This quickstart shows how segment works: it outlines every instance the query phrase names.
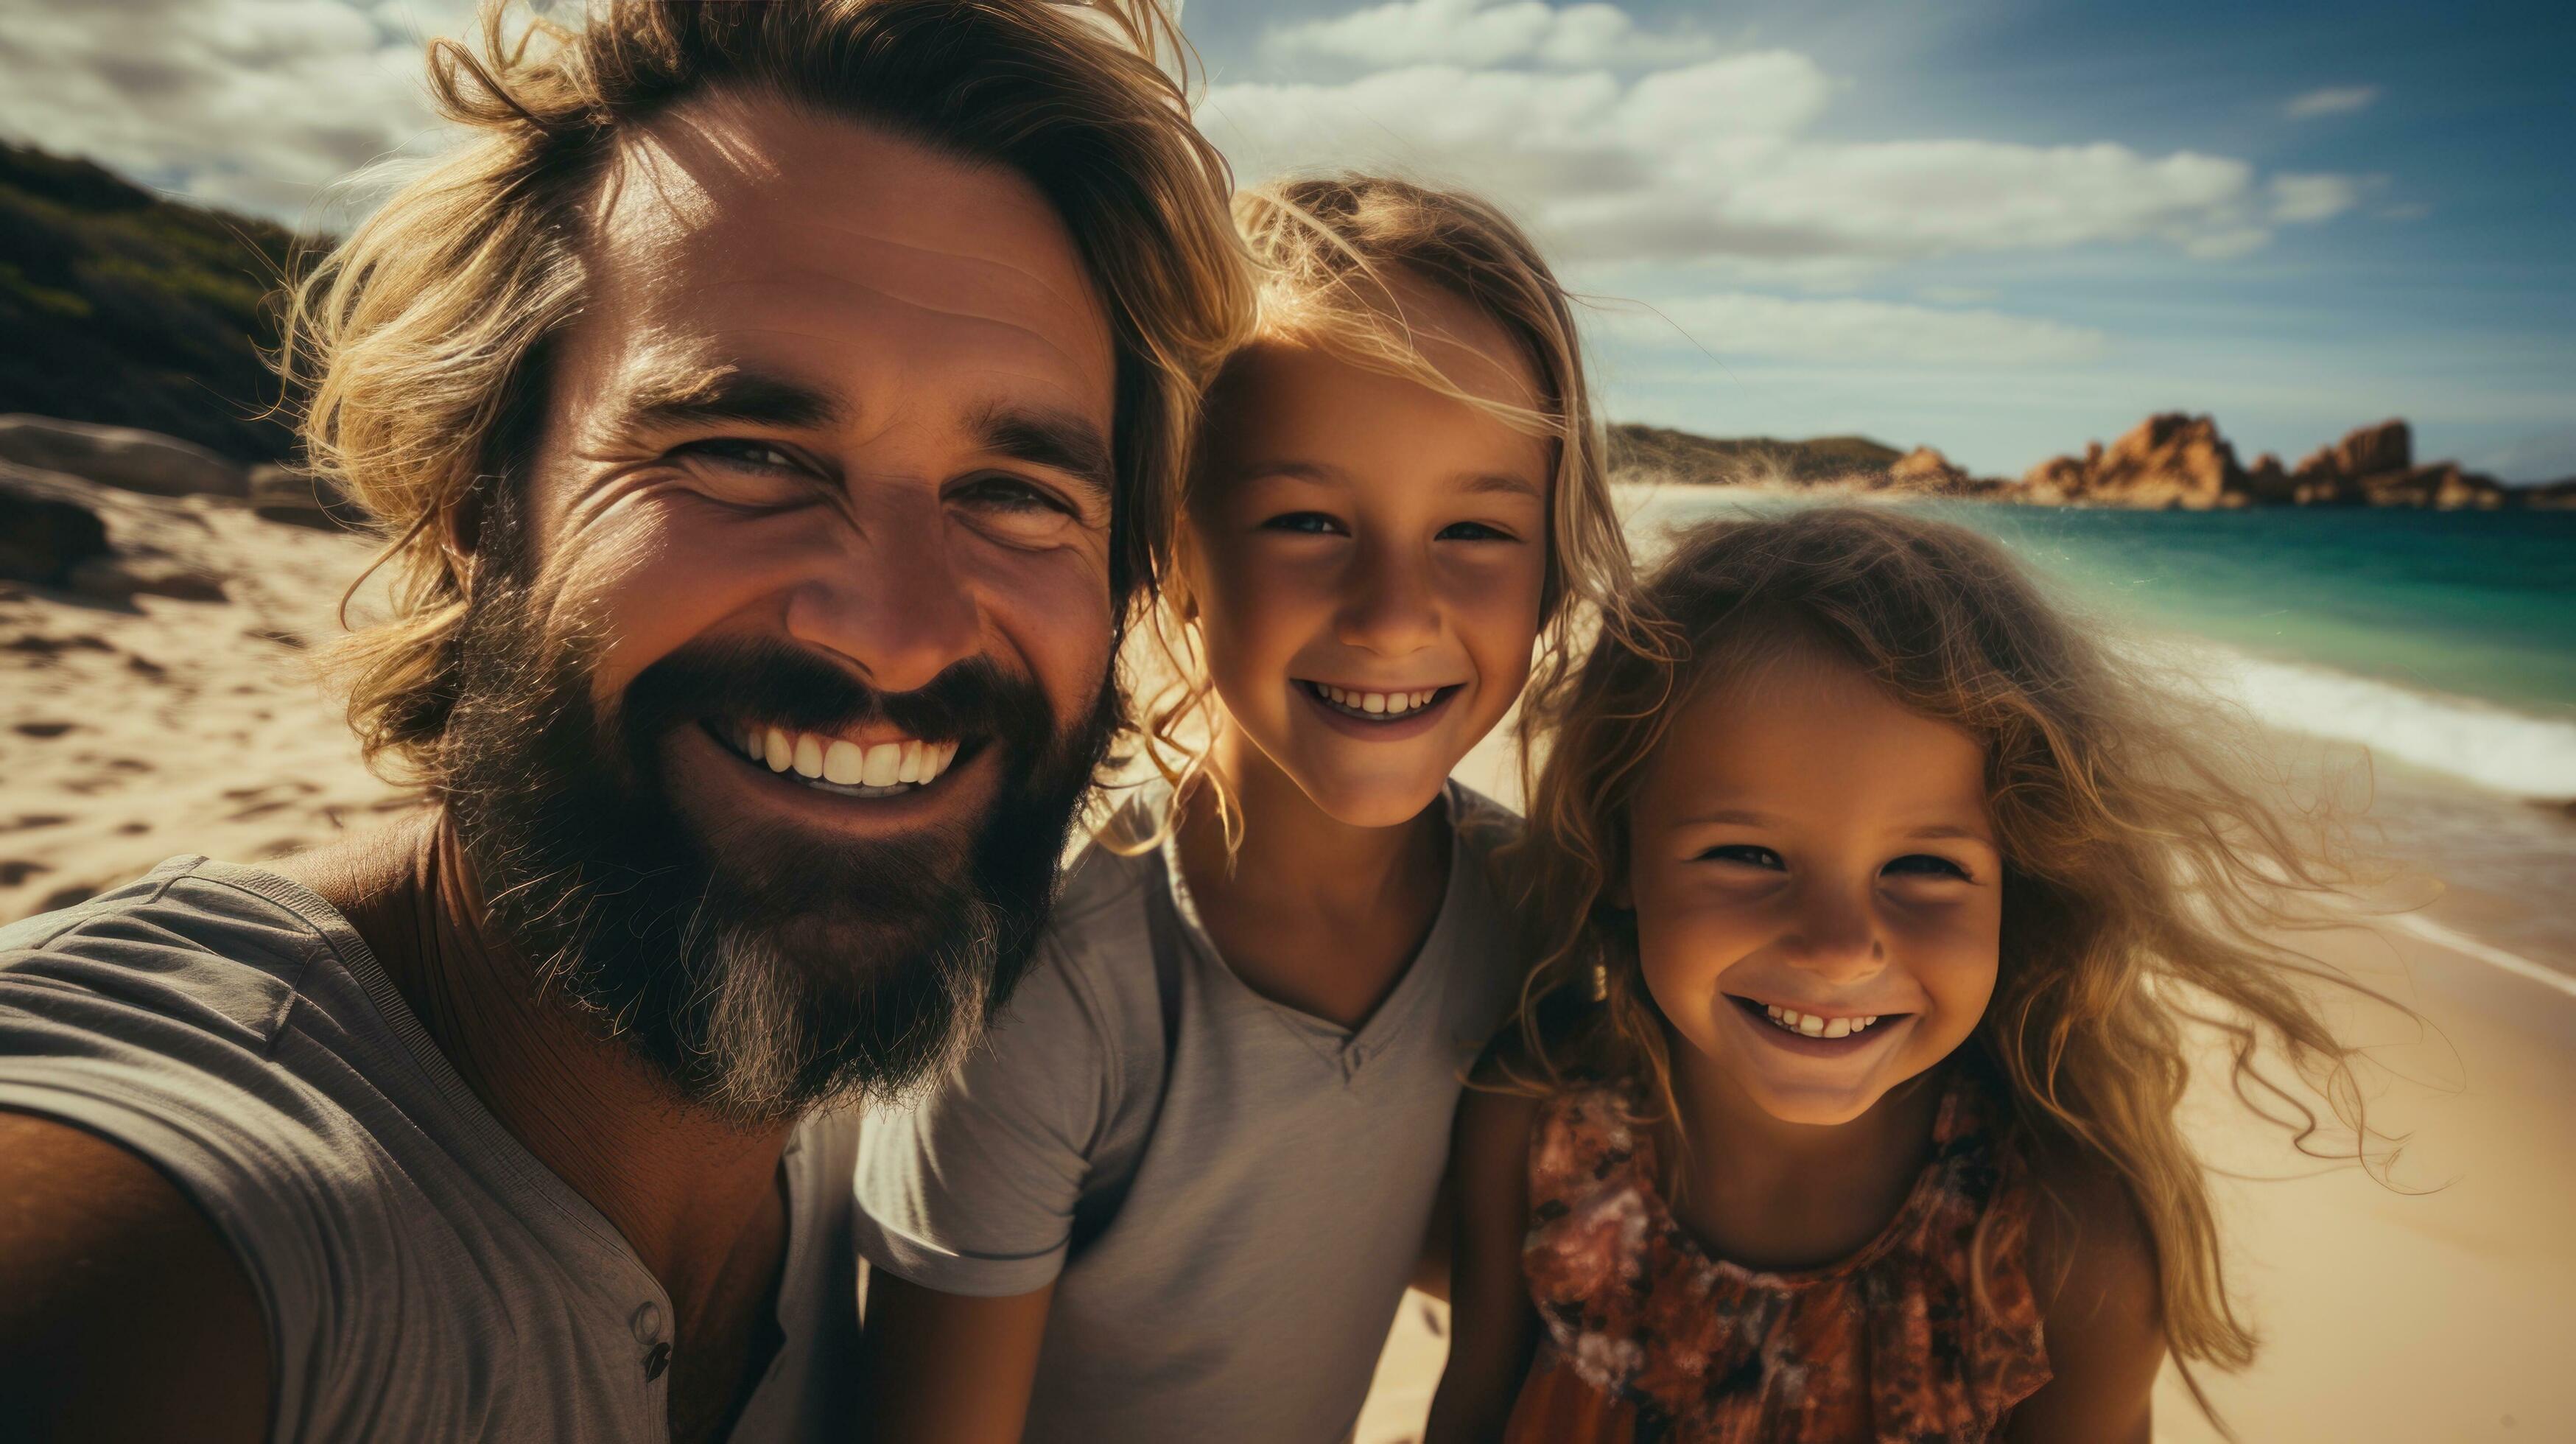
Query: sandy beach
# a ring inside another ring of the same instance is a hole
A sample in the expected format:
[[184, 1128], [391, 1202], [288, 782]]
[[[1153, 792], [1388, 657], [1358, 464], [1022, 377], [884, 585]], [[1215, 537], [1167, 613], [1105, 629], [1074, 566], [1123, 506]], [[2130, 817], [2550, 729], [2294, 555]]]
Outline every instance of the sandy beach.
[[[2263, 1358], [2246, 1375], [2211, 1379], [2211, 1391], [2242, 1439], [2368, 1441], [2576, 1439], [2576, 1389], [2562, 1356], [2576, 1326], [2576, 1233], [2566, 1226], [2576, 1187], [2576, 988], [2556, 960], [2423, 935], [2402, 921], [2310, 939], [2319, 954], [2412, 1004], [2438, 1032], [2424, 1035], [2384, 1015], [2355, 1022], [2377, 1044], [2373, 1122], [2411, 1138], [2385, 1184], [2349, 1167], [2322, 1170], [2289, 1152], [2282, 1134], [2209, 1089], [2191, 1105], [2193, 1129], [2214, 1160], [2264, 1180], [2223, 1184], [2236, 1286], [2267, 1341]], [[303, 665], [311, 642], [329, 636], [338, 593], [367, 553], [356, 539], [260, 520], [237, 503], [112, 497], [128, 533], [147, 528], [165, 552], [222, 584], [223, 602], [147, 595], [106, 603], [20, 585], [0, 590], [0, 917], [17, 918], [101, 889], [182, 851], [257, 862], [371, 823], [404, 803], [358, 764], [355, 745]], [[1440, 1363], [1439, 1307], [1408, 1299], [1359, 1437], [1366, 1444], [1416, 1437]], [[2170, 1378], [2159, 1401], [2158, 1438], [2182, 1442], [2216, 1437]], [[1489, 745], [1465, 769], [1474, 784], [1510, 798], [1501, 749]]]

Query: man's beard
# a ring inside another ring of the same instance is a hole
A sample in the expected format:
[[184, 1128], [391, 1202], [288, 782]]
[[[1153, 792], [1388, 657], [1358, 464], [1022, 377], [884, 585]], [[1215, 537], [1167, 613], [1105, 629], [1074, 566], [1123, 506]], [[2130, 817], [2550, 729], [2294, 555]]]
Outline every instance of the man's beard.
[[[494, 933], [534, 965], [539, 986], [558, 992], [665, 1075], [685, 1098], [742, 1122], [775, 1122], [849, 1095], [890, 1096], [925, 1081], [975, 1039], [1026, 968], [1053, 898], [1059, 859], [1120, 715], [1107, 679], [1080, 724], [1060, 732], [1043, 690], [977, 659], [955, 665], [912, 693], [881, 694], [810, 652], [766, 640], [692, 644], [648, 666], [606, 717], [592, 701], [592, 645], [544, 632], [542, 604], [523, 583], [484, 587], [460, 628], [461, 687], [440, 758], [447, 805]], [[849, 840], [750, 811], [695, 832], [663, 786], [664, 747], [680, 729], [714, 719], [748, 719], [790, 729], [843, 734], [874, 718], [923, 739], [957, 738], [994, 755], [1002, 781], [983, 817], [882, 841]]]

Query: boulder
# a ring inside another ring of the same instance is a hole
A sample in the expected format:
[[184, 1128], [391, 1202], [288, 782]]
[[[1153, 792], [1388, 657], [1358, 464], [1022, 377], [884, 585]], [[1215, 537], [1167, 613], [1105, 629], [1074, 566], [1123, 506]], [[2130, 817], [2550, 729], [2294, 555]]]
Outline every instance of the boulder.
[[366, 525], [366, 513], [329, 481], [296, 468], [264, 463], [249, 470], [246, 494], [255, 513], [264, 519], [333, 532], [358, 531]]
[[70, 479], [0, 463], [0, 577], [54, 587], [66, 586], [82, 564], [111, 555], [105, 523], [96, 511], [78, 499], [76, 486], [60, 484]]
[[20, 414], [0, 416], [0, 459], [33, 469], [64, 473], [133, 491], [159, 496], [209, 495], [240, 499], [247, 493], [247, 475], [241, 467], [198, 445], [148, 431]]
[[2024, 487], [2034, 500], [2057, 498], [2069, 503], [2144, 508], [2208, 509], [2245, 506], [2250, 500], [2245, 473], [2211, 417], [2167, 413], [2152, 416], [2105, 448], [2092, 443], [2083, 458], [2059, 457], [2042, 463], [2024, 476]]
[[1895, 489], [1950, 493], [1966, 489], [1973, 480], [1967, 472], [1949, 461], [1943, 453], [1929, 446], [1919, 446], [1888, 467], [1885, 476], [1887, 485]]
[[2413, 468], [2410, 427], [2404, 420], [2391, 418], [2378, 424], [2353, 430], [2331, 447], [2325, 448], [2309, 459], [2330, 458], [2333, 472], [2352, 478], [2406, 472]]

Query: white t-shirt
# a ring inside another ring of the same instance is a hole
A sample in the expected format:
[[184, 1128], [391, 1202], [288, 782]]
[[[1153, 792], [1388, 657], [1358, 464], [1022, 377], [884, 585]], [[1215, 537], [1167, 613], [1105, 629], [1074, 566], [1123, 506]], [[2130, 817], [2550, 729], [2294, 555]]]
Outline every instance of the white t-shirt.
[[1428, 1225], [1464, 1074], [1516, 999], [1521, 971], [1491, 872], [1493, 851], [1519, 827], [1509, 812], [1453, 783], [1445, 793], [1453, 839], [1446, 896], [1421, 950], [1378, 1010], [1355, 1032], [1260, 997], [1231, 972], [1203, 932], [1170, 850], [1129, 858], [1094, 845], [1074, 863], [1039, 957], [980, 1048], [917, 1103], [868, 1115], [857, 1176], [859, 1249], [874, 1265], [927, 1288], [969, 1296], [1011, 1296], [1056, 1283], [1025, 1437], [1030, 1441], [1330, 1444], [1351, 1432]]
[[[201, 1209], [238, 1255], [267, 1320], [276, 1441], [415, 1440], [633, 1443], [666, 1439], [672, 1304], [614, 1226], [505, 1130], [439, 1052], [345, 917], [298, 883], [260, 870], [182, 856], [91, 902], [0, 928], [0, 1108], [53, 1117], [110, 1138], [156, 1165]], [[800, 1125], [781, 1164], [790, 1228], [776, 1317], [785, 1340], [733, 1431], [737, 1441], [845, 1438], [856, 1425], [856, 1267], [846, 1221], [858, 1119], [849, 1109]]]

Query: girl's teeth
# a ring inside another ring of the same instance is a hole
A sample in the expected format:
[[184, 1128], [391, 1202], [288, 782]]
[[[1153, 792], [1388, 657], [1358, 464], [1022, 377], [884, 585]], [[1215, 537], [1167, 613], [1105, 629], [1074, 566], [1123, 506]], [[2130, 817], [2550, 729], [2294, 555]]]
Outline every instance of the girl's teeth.
[[1428, 705], [1437, 694], [1437, 689], [1400, 692], [1365, 692], [1318, 684], [1317, 688], [1327, 700], [1348, 709], [1377, 715], [1402, 714]]
[[1767, 1016], [1778, 1026], [1805, 1036], [1832, 1039], [1844, 1038], [1863, 1031], [1879, 1021], [1879, 1015], [1848, 1016], [1831, 1018], [1809, 1014], [1776, 1005], [1764, 1005]]

